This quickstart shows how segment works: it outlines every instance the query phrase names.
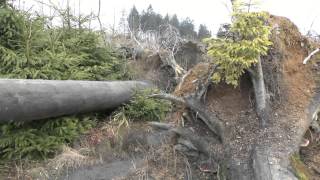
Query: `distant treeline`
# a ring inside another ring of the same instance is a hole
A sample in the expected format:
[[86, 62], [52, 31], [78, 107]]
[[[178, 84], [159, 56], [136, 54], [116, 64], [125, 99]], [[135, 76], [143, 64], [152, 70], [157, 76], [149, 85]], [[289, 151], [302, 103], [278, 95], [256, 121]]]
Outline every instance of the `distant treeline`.
[[127, 18], [129, 26], [131, 32], [136, 32], [141, 31], [146, 32], [151, 30], [155, 31], [159, 31], [159, 27], [161, 27], [161, 25], [169, 24], [175, 27], [179, 30], [181, 36], [185, 38], [192, 39], [198, 39], [200, 40], [204, 38], [212, 36], [211, 35], [211, 33], [204, 24], [200, 24], [198, 31], [196, 33], [195, 26], [192, 20], [188, 17], [180, 22], [177, 15], [175, 14], [171, 16], [170, 17], [167, 13], [165, 17], [162, 16], [162, 15], [155, 12], [154, 11], [151, 5], [150, 4], [147, 10], [143, 10], [140, 14], [134, 5], [133, 7], [132, 7], [129, 14]]

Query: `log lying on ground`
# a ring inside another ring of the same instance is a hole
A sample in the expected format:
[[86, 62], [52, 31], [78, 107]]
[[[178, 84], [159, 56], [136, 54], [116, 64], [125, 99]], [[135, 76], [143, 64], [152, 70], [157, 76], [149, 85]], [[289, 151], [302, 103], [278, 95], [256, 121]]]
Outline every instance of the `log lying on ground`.
[[151, 87], [151, 84], [140, 81], [111, 81], [107, 82], [101, 81], [75, 81], [69, 80], [65, 81], [47, 80], [28, 80], [6, 79], [0, 79], [0, 123], [7, 122], [22, 122], [43, 119], [65, 115], [70, 115], [74, 114], [105, 110], [114, 108], [124, 103], [129, 101], [132, 96], [135, 89], [142, 89]]

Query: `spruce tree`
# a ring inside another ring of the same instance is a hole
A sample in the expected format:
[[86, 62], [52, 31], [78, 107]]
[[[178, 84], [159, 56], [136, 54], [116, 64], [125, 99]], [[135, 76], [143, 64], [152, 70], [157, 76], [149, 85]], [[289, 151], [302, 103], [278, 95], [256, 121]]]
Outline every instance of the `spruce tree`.
[[136, 32], [139, 28], [140, 22], [140, 17], [139, 13], [136, 8], [137, 7], [133, 6], [129, 14], [128, 19], [129, 27], [132, 32]]
[[198, 32], [198, 39], [202, 40], [202, 39], [211, 37], [211, 33], [204, 24], [200, 24]]

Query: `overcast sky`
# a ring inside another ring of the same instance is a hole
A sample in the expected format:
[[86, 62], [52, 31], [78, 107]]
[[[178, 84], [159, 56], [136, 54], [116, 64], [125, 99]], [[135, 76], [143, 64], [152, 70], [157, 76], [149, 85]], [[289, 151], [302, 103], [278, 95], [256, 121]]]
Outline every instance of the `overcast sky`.
[[[230, 0], [102, 0], [101, 14], [101, 18], [105, 27], [110, 27], [113, 23], [115, 18], [117, 25], [121, 16], [121, 11], [125, 9], [128, 14], [133, 5], [135, 5], [139, 12], [147, 8], [149, 4], [152, 4], [154, 11], [163, 15], [163, 16], [167, 13], [170, 15], [177, 14], [180, 20], [189, 16], [193, 20], [197, 28], [201, 23], [205, 24], [215, 33], [221, 23], [225, 23], [230, 21]], [[320, 13], [319, 9], [320, 5], [320, 0], [261, 0], [260, 9], [268, 11], [273, 14], [278, 15], [285, 16], [292, 20], [300, 29], [302, 33], [305, 33], [309, 30], [311, 25], [313, 30], [320, 33]], [[81, 6], [80, 8], [82, 13], [90, 13], [91, 11], [96, 12], [98, 11], [98, 4], [99, 0], [81, 0]], [[21, 6], [30, 7], [30, 6], [34, 0], [20, 0], [20, 2]], [[53, 3], [65, 6], [67, 0], [51, 0]], [[78, 9], [78, 4], [79, 0], [70, 0], [70, 5]], [[47, 2], [50, 0], [37, 0], [40, 1]], [[19, 0], [15, 0], [17, 4]]]

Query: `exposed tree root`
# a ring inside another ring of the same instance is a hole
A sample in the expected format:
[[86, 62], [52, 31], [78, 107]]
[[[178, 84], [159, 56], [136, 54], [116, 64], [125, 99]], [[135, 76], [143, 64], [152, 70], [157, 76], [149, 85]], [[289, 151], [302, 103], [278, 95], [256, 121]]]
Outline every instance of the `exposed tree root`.
[[150, 97], [157, 98], [159, 98], [168, 100], [178, 104], [184, 105], [185, 106], [191, 110], [196, 113], [196, 114], [208, 127], [213, 133], [217, 135], [220, 141], [223, 142], [224, 127], [223, 123], [216, 114], [213, 113], [208, 111], [206, 107], [199, 101], [192, 97], [183, 98], [174, 96], [175, 95], [167, 94], [155, 94]]
[[179, 127], [174, 127], [170, 124], [164, 123], [153, 122], [149, 123], [150, 126], [157, 129], [166, 130], [172, 132], [176, 135], [177, 139], [177, 141], [176, 139], [177, 144], [183, 145], [189, 149], [190, 150], [196, 151], [206, 156], [207, 157], [209, 157], [208, 142], [207, 142], [201, 137], [196, 135], [190, 130], [185, 128]]

